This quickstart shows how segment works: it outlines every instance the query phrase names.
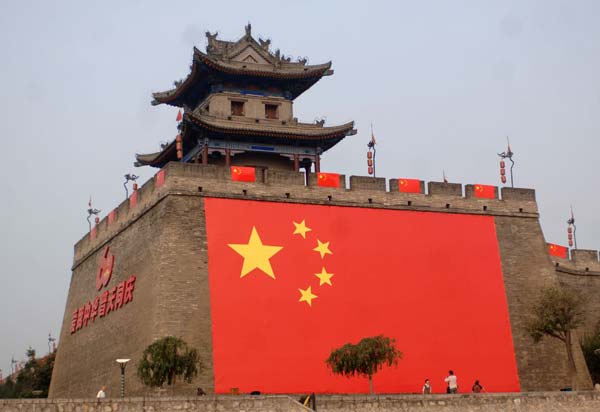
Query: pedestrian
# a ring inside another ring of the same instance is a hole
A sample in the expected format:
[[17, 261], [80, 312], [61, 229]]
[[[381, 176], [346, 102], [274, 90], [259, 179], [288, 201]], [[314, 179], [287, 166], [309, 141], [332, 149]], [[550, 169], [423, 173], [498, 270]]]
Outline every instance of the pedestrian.
[[106, 392], [105, 394], [106, 387], [104, 386], [102, 386], [100, 390], [98, 392], [96, 398], [101, 399], [106, 397]]
[[445, 381], [448, 385], [448, 389], [450, 394], [456, 394], [458, 391], [457, 377], [454, 374], [453, 370], [449, 370], [449, 374], [445, 379]]
[[200, 387], [198, 387], [197, 390], [197, 396], [202, 396], [206, 395], [205, 391]]
[[477, 393], [484, 392], [484, 388], [483, 387], [480, 383], [479, 380], [475, 380], [475, 381], [472, 387], [472, 392]]
[[425, 394], [429, 394], [431, 393], [431, 389], [430, 380], [427, 378], [424, 383], [422, 390], [422, 393]]

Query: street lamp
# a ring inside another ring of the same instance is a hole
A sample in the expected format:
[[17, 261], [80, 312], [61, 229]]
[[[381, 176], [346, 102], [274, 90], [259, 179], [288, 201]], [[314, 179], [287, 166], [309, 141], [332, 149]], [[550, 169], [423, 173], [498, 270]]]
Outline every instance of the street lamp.
[[121, 398], [125, 398], [125, 370], [127, 363], [131, 360], [129, 359], [116, 359], [116, 362], [119, 364], [121, 372], [120, 387], [120, 394]]

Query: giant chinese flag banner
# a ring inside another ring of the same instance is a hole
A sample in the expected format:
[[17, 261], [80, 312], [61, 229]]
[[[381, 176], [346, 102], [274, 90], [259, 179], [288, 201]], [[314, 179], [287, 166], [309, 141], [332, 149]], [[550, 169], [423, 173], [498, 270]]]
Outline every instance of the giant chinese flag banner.
[[323, 187], [328, 187], [339, 188], [340, 186], [340, 175], [336, 173], [318, 173], [317, 176], [317, 182], [318, 186]]
[[420, 193], [421, 191], [421, 181], [417, 179], [409, 179], [403, 178], [398, 180], [398, 187], [400, 192], [407, 193]]
[[548, 244], [549, 250], [549, 254], [552, 256], [558, 257], [566, 260], [568, 251], [567, 247], [555, 244]]
[[255, 168], [251, 167], [231, 166], [231, 178], [233, 181], [250, 182], [255, 182]]
[[475, 379], [479, 379], [489, 392], [520, 391], [493, 217], [485, 216], [249, 201], [228, 199], [205, 198], [215, 389], [217, 393], [229, 393], [232, 387], [244, 392], [256, 390], [266, 393], [368, 393], [368, 379], [334, 376], [324, 363], [331, 351], [349, 342], [356, 343], [362, 338], [382, 334], [395, 339], [404, 355], [397, 368], [385, 368], [374, 376], [375, 390], [380, 393], [420, 392], [423, 380], [429, 377], [434, 392], [445, 392], [443, 379], [452, 368], [458, 377], [460, 391], [468, 392]]

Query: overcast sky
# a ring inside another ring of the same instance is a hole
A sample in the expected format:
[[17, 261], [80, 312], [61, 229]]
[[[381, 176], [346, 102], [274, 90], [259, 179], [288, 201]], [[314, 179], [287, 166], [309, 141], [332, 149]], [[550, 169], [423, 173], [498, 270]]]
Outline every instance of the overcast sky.
[[133, 168], [134, 154], [157, 151], [159, 143], [173, 139], [176, 133], [176, 108], [150, 106], [151, 92], [171, 89], [173, 81], [187, 76], [194, 46], [205, 50], [205, 31], [218, 31], [220, 39], [237, 40], [251, 21], [254, 35], [272, 39], [272, 47], [289, 56], [308, 56], [311, 64], [333, 60], [334, 76], [324, 78], [295, 102], [295, 115], [307, 123], [325, 117], [329, 126], [354, 119], [358, 132], [324, 155], [322, 170], [357, 175], [366, 175], [365, 152], [372, 121], [378, 141], [377, 175], [440, 181], [443, 168], [451, 182], [499, 184], [497, 153], [504, 150], [509, 135], [516, 162], [515, 186], [536, 189], [546, 241], [565, 244], [569, 205], [574, 205], [579, 248], [600, 248], [599, 186], [600, 120], [600, 1], [338, 1], [209, 1], [96, 1], [2, 1], [0, 5], [0, 137], [2, 144], [0, 224], [0, 364], [5, 376], [12, 356], [22, 360], [29, 345], [46, 354], [48, 333], [58, 337], [69, 285], [74, 243], [87, 232], [86, 209], [90, 194], [95, 207], [107, 212], [124, 199], [123, 174], [134, 172], [146, 180], [155, 170]]

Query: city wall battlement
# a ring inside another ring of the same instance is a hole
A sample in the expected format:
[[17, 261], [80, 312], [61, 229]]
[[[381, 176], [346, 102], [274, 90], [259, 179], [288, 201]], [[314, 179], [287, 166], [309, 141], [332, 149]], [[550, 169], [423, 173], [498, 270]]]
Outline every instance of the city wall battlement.
[[312, 173], [307, 176], [302, 172], [256, 169], [256, 182], [232, 182], [230, 168], [218, 166], [171, 162], [107, 215], [75, 245], [73, 268], [84, 259], [140, 217], [164, 197], [172, 194], [237, 198], [251, 200], [265, 200], [295, 203], [306, 203], [408, 210], [538, 218], [538, 211], [534, 189], [509, 188], [505, 187], [500, 190], [495, 186], [493, 199], [476, 198], [473, 184], [434, 182], [420, 182], [420, 193], [404, 193], [399, 191], [399, 179], [376, 178], [364, 176], [350, 176], [347, 188], [345, 175], [340, 175], [339, 188], [317, 186], [317, 175]]

